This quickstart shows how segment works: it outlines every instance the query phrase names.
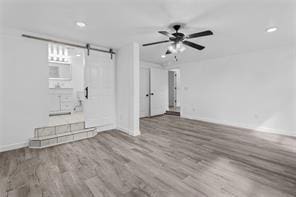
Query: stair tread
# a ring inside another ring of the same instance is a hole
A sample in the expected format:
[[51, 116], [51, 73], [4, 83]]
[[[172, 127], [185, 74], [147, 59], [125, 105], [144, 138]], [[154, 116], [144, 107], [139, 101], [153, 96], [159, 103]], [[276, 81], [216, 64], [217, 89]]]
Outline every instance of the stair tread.
[[46, 136], [38, 137], [34, 137], [30, 139], [32, 140], [45, 140], [59, 137], [71, 135], [80, 133], [92, 131], [96, 130], [96, 128], [92, 127], [94, 128], [84, 128], [86, 129], [72, 131], [59, 134]]
[[180, 112], [174, 111], [166, 111], [166, 114], [180, 114]]
[[39, 130], [38, 129], [53, 128], [61, 126], [69, 125], [78, 124], [85, 124], [85, 122], [83, 121], [79, 122], [76, 122], [63, 124], [55, 125], [48, 126], [42, 127], [38, 127], [34, 129], [37, 130], [35, 129]]

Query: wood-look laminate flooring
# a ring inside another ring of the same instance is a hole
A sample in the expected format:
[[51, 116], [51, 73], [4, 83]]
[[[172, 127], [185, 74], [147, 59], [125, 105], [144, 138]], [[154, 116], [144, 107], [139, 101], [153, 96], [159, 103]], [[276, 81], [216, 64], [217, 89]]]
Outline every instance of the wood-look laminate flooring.
[[148, 119], [142, 119], [140, 124], [142, 135], [137, 137], [132, 137], [118, 131], [111, 131], [100, 133], [93, 138], [40, 150], [36, 150], [25, 148], [8, 152], [0, 153], [0, 197], [26, 196], [49, 197], [88, 197], [92, 196], [115, 197], [146, 197], [150, 196], [169, 197], [218, 197], [222, 196], [249, 197], [269, 197], [296, 196], [296, 138], [280, 136], [197, 121], [167, 115]]

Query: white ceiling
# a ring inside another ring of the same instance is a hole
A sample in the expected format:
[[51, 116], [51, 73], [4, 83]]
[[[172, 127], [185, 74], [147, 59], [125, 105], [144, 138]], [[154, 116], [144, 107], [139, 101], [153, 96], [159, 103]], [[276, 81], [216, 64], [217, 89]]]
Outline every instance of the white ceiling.
[[[198, 38], [190, 40], [207, 47], [202, 51], [188, 48], [184, 53], [178, 55], [179, 63], [219, 57], [261, 49], [270, 48], [292, 44], [296, 39], [296, 0], [290, 0], [62, 0], [1, 0], [0, 8], [2, 28], [11, 28], [26, 31], [34, 32], [75, 41], [87, 42], [103, 46], [117, 48], [134, 41], [141, 44], [167, 39], [156, 32], [160, 30], [167, 30], [169, 24], [179, 22], [187, 24], [183, 32], [188, 34], [210, 29], [214, 32], [214, 36]], [[166, 51], [168, 43], [141, 48], [141, 58], [147, 61], [165, 64], [174, 64], [172, 56], [162, 59], [160, 55]], [[273, 33], [266, 33], [265, 28], [276, 25], [279, 29]], [[84, 21], [88, 25], [83, 29], [76, 27], [75, 21]]]

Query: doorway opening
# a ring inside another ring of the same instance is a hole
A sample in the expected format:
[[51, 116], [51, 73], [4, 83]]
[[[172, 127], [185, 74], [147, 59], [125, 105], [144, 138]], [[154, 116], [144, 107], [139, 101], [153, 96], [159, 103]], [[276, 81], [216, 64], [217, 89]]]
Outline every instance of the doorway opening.
[[48, 78], [49, 98], [50, 103], [49, 110], [49, 126], [61, 125], [80, 122], [84, 122], [84, 105], [85, 95], [84, 91], [85, 63], [85, 57], [84, 50], [79, 48], [71, 47], [52, 43], [48, 43], [48, 66], [49, 74]]
[[165, 113], [169, 114], [174, 115], [180, 115], [181, 101], [181, 94], [180, 89], [181, 91], [180, 76], [180, 69], [170, 69], [168, 73], [168, 90], [169, 94], [168, 103], [169, 104], [168, 108], [169, 110]]

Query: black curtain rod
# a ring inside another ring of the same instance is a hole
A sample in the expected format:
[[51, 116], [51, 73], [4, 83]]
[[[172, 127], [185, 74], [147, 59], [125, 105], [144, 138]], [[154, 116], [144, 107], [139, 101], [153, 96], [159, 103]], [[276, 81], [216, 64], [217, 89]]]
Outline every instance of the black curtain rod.
[[104, 50], [91, 47], [90, 46], [89, 44], [84, 45], [86, 46], [71, 43], [60, 41], [50, 39], [39, 37], [29, 35], [25, 34], [22, 34], [22, 36], [27, 38], [34, 39], [38, 40], [43, 41], [59, 44], [66, 45], [79, 48], [83, 48], [89, 50], [97, 51], [99, 52], [108, 53], [112, 55], [116, 54], [112, 49], [108, 50]]

